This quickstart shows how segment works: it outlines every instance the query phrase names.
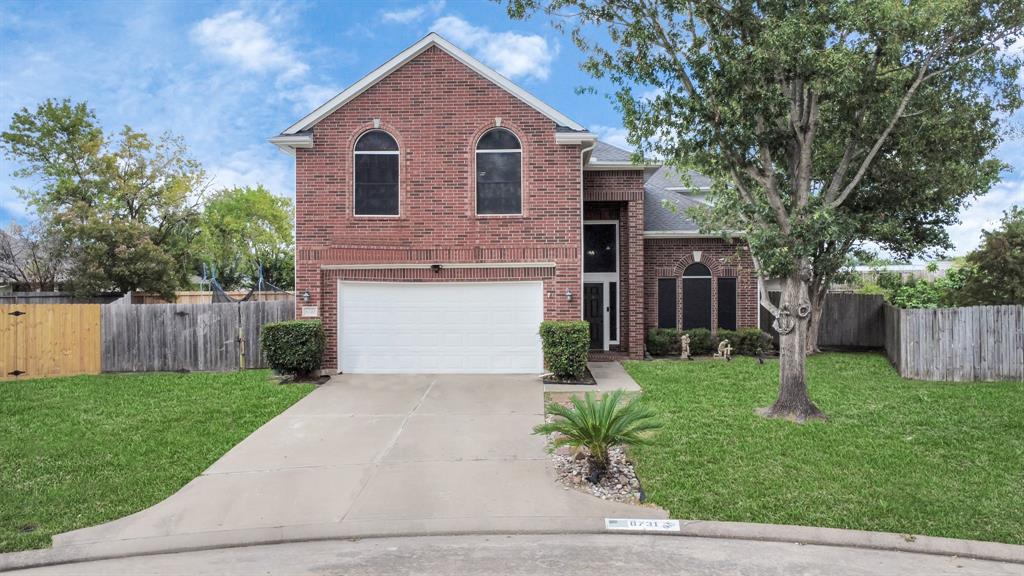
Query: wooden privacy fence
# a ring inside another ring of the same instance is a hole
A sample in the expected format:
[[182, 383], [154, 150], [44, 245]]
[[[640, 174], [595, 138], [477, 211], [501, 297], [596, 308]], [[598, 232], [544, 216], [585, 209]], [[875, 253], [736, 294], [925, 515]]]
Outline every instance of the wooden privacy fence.
[[842, 293], [828, 293], [824, 301], [818, 335], [820, 347], [848, 347], [881, 348], [885, 345], [884, 315], [883, 308], [885, 301], [882, 295]]
[[102, 366], [104, 372], [132, 372], [188, 370], [217, 371], [263, 367], [259, 344], [259, 334], [264, 323], [294, 318], [294, 304], [291, 300], [226, 304], [178, 304], [114, 306], [104, 309], [103, 322]]
[[[844, 293], [828, 293], [825, 298], [818, 333], [818, 342], [820, 347], [867, 348], [881, 348], [885, 346], [884, 314], [883, 309], [885, 302], [883, 296], [879, 295]], [[772, 328], [773, 315], [761, 306], [760, 313], [760, 321], [761, 329], [770, 334], [777, 346], [779, 341], [777, 332]], [[772, 303], [778, 305], [780, 293], [773, 291], [768, 294]]]
[[0, 378], [34, 378], [48, 376], [113, 372], [228, 370], [265, 367], [259, 344], [261, 328], [265, 323], [294, 318], [294, 303], [291, 299], [278, 301], [213, 304], [187, 304], [139, 305], [113, 304], [0, 305]]
[[100, 326], [101, 304], [34, 304], [0, 305], [0, 379], [29, 378], [33, 377], [98, 373], [101, 369], [100, 345], [101, 341]]
[[[213, 293], [209, 291], [176, 291], [174, 304], [208, 304], [213, 303]], [[253, 292], [251, 301], [293, 301], [294, 297], [290, 292], [267, 291]], [[132, 304], [164, 304], [169, 302], [158, 294], [132, 293]], [[248, 290], [226, 291], [227, 295], [236, 300], [240, 300], [249, 294]]]
[[903, 377], [928, 380], [962, 381], [1024, 380], [1024, 306], [987, 306], [939, 309], [899, 309], [887, 304], [884, 309], [885, 347], [887, 356]]

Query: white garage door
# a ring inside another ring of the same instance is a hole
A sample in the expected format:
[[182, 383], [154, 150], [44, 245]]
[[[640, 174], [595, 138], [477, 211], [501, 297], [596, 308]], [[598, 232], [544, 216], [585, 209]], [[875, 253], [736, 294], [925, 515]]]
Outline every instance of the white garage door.
[[543, 283], [536, 282], [489, 283], [377, 283], [339, 282], [339, 352], [341, 370], [346, 373], [541, 373], [543, 364], [541, 346], [538, 330], [543, 317]]

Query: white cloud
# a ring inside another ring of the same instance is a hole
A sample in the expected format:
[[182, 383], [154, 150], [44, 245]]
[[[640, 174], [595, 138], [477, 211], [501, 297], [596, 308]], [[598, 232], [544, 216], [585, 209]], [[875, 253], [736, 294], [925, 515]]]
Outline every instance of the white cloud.
[[492, 32], [484, 27], [475, 26], [457, 16], [443, 16], [433, 23], [431, 30], [440, 34], [461, 48], [468, 51], [501, 74], [510, 78], [533, 78], [539, 80], [545, 80], [549, 77], [551, 64], [558, 53], [558, 45], [550, 45], [546, 39], [538, 35], [526, 35], [509, 32]]
[[241, 186], [255, 186], [261, 184], [275, 195], [294, 197], [294, 183], [291, 166], [293, 159], [275, 150], [269, 150], [266, 146], [256, 145], [234, 152], [208, 168], [207, 172], [211, 180], [211, 190]]
[[273, 7], [261, 15], [238, 10], [227, 12], [203, 19], [191, 29], [190, 37], [204, 52], [212, 55], [221, 61], [234, 65], [240, 75], [256, 73], [274, 75], [276, 84], [273, 98], [290, 102], [295, 113], [304, 114], [326, 102], [339, 91], [336, 87], [321, 84], [307, 80], [310, 66], [299, 57], [299, 51], [285, 38], [289, 20]]
[[294, 101], [294, 109], [299, 113], [304, 115], [321, 106], [341, 91], [335, 87], [322, 85], [314, 83], [308, 83], [293, 91], [289, 98], [290, 100]]
[[437, 15], [444, 9], [445, 5], [444, 0], [436, 0], [405, 9], [393, 10], [381, 12], [381, 20], [386, 23], [409, 24], [416, 22], [428, 15]]
[[992, 190], [978, 199], [974, 204], [962, 211], [960, 215], [961, 223], [947, 228], [954, 247], [953, 255], [964, 255], [978, 246], [980, 242], [982, 229], [992, 230], [997, 227], [1004, 211], [1015, 205], [1024, 206], [1024, 179], [1017, 179], [1004, 181], [994, 186]]
[[240, 10], [235, 10], [204, 19], [191, 29], [191, 38], [207, 52], [227, 62], [239, 66], [246, 71], [277, 74], [281, 80], [289, 80], [302, 77], [308, 72], [309, 66], [303, 62], [289, 45], [274, 38], [271, 28], [255, 16], [247, 14]]
[[633, 151], [633, 147], [627, 143], [628, 130], [622, 127], [618, 127], [599, 125], [592, 125], [589, 130], [596, 134], [600, 141], [623, 149], [629, 151]]

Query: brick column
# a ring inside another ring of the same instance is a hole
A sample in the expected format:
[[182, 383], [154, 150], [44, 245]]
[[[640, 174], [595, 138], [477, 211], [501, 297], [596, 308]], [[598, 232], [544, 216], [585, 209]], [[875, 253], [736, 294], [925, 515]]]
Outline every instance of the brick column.
[[627, 274], [628, 278], [628, 314], [629, 318], [628, 351], [630, 358], [639, 359], [643, 358], [644, 352], [644, 247], [643, 231], [644, 227], [644, 214], [643, 195], [639, 199], [631, 200], [627, 203], [628, 247], [629, 255]]

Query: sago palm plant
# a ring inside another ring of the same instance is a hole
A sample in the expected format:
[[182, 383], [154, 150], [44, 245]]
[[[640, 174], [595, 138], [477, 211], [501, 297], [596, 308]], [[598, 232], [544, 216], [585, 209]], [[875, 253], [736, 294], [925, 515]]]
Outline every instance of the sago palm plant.
[[596, 483], [609, 465], [609, 449], [615, 446], [643, 445], [650, 442], [649, 432], [662, 428], [662, 423], [656, 420], [653, 412], [633, 401], [622, 404], [623, 391], [616, 390], [597, 400], [592, 392], [588, 392], [581, 398], [575, 395], [571, 399], [571, 407], [552, 402], [547, 405], [546, 413], [554, 417], [553, 421], [534, 427], [534, 434], [553, 435], [552, 447], [569, 446], [576, 448], [585, 447], [589, 451], [590, 481]]

